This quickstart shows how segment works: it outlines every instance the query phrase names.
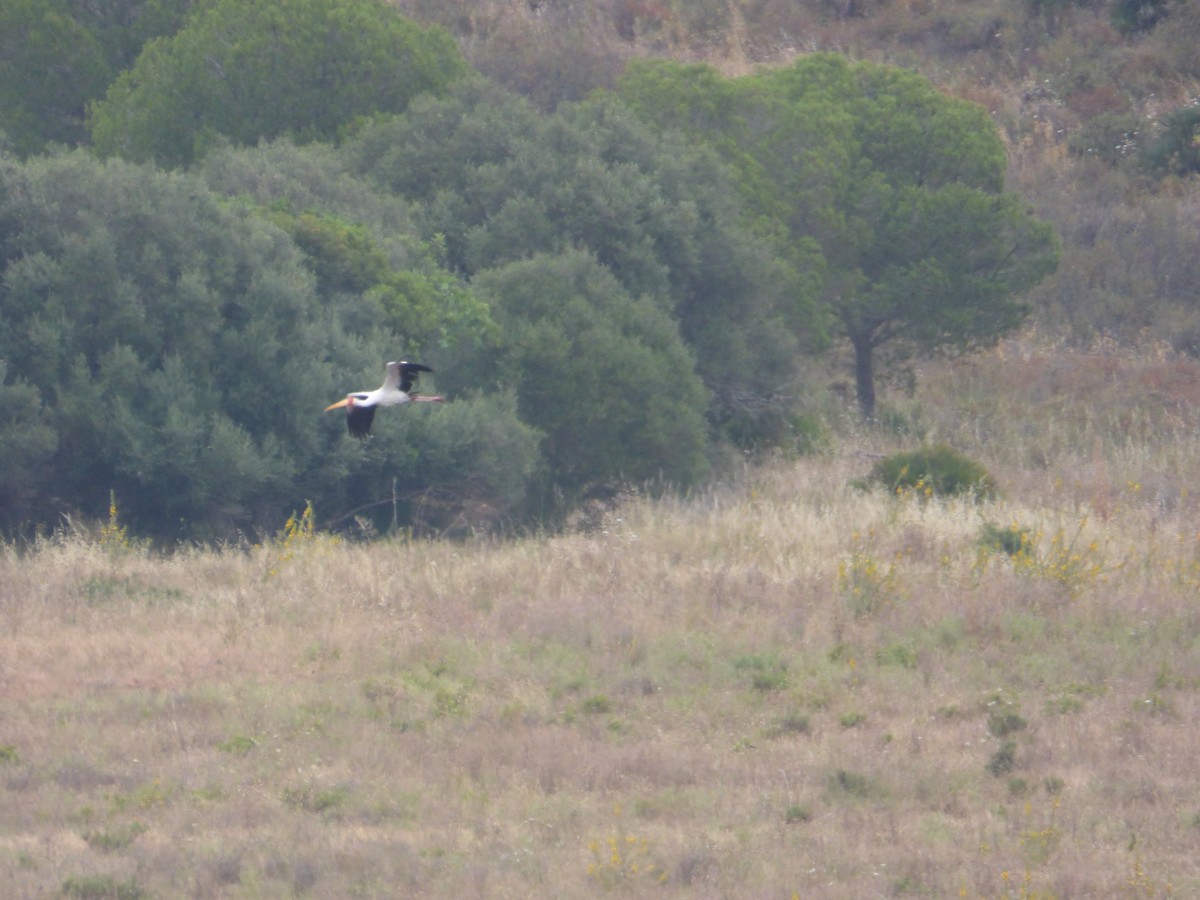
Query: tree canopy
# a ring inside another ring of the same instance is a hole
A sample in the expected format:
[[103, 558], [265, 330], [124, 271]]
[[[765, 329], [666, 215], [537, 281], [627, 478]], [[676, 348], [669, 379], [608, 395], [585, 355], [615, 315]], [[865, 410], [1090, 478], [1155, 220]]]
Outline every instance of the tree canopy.
[[0, 446], [0, 528], [55, 522], [61, 512], [100, 515], [112, 490], [135, 531], [164, 538], [230, 538], [240, 531], [277, 527], [289, 511], [316, 497], [328, 517], [357, 508], [382, 514], [381, 499], [436, 493], [444, 516], [465, 504], [486, 505], [498, 516], [520, 501], [537, 459], [536, 435], [517, 419], [511, 405], [467, 400], [420, 423], [380, 417], [377, 441], [365, 449], [346, 439], [344, 422], [319, 410], [349, 390], [376, 386], [382, 378], [382, 361], [435, 344], [436, 327], [407, 335], [408, 346], [398, 346], [398, 333], [358, 315], [359, 296], [317, 290], [316, 264], [287, 233], [247, 203], [223, 201], [194, 175], [167, 174], [145, 166], [76, 154], [0, 164]]
[[[3, 13], [25, 30], [27, 59], [72, 56], [80, 91], [63, 95], [62, 123], [124, 59], [130, 65], [89, 113], [95, 150], [0, 162], [0, 528], [52, 521], [59, 511], [97, 513], [115, 490], [132, 525], [161, 537], [219, 537], [276, 522], [311, 498], [335, 522], [456, 521], [466, 510], [477, 521], [544, 514], [546, 498], [577, 499], [624, 481], [690, 486], [733, 451], [787, 449], [806, 441], [804, 359], [835, 334], [855, 350], [859, 405], [873, 413], [876, 360], [986, 345], [1025, 316], [1022, 293], [1055, 265], [1054, 236], [1004, 190], [1004, 150], [985, 113], [906, 71], [819, 55], [745, 78], [724, 78], [711, 68], [653, 61], [632, 65], [617, 89], [546, 111], [469, 72], [445, 31], [419, 28], [381, 0], [127, 0], [86, 15], [74, 0], [16, 1]], [[374, 441], [346, 441], [341, 421], [314, 413], [347, 391], [377, 385], [383, 361], [407, 355], [434, 365], [436, 388], [454, 401], [438, 409], [378, 418]], [[53, 90], [0, 99], [1, 128], [15, 123], [22, 155], [49, 141]]]
[[188, 164], [223, 139], [246, 145], [284, 134], [302, 141], [335, 139], [341, 130], [362, 117], [403, 110], [415, 95], [443, 89], [467, 70], [452, 38], [439, 28], [422, 29], [380, 0], [279, 0], [269, 3], [248, 3], [243, 0], [214, 0], [197, 8], [177, 33], [148, 43], [132, 68], [123, 72], [109, 88], [104, 99], [91, 108], [89, 122], [94, 146], [100, 153], [173, 166]]
[[668, 314], [649, 297], [634, 298], [623, 289], [618, 280], [587, 253], [571, 251], [559, 256], [537, 256], [483, 272], [475, 282], [476, 290], [490, 302], [503, 338], [471, 368], [475, 384], [514, 388], [521, 418], [543, 432], [543, 453], [557, 487], [576, 492], [593, 486], [656, 480], [678, 486], [694, 484], [705, 468], [705, 391], [695, 372], [694, 361]]
[[444, 98], [422, 97], [405, 114], [371, 124], [343, 146], [359, 171], [413, 202], [413, 212], [423, 233], [444, 235], [449, 263], [468, 279], [539, 252], [553, 255], [584, 248], [632, 297], [648, 297], [676, 322], [680, 334], [701, 363], [697, 368], [709, 393], [708, 413], [714, 429], [745, 444], [787, 442], [787, 412], [796, 402], [797, 361], [803, 349], [821, 347], [825, 327], [816, 312], [815, 278], [778, 258], [773, 244], [744, 228], [736, 185], [722, 162], [709, 150], [677, 133], [656, 133], [610, 97], [561, 107], [555, 115], [539, 115], [528, 103], [483, 82], [461, 82]]
[[16, 153], [25, 155], [43, 150], [49, 142], [71, 145], [86, 143], [85, 113], [88, 104], [102, 97], [116, 75], [131, 65], [143, 45], [152, 38], [170, 34], [178, 28], [193, 0], [121, 0], [109, 3], [90, 3], [77, 0], [6, 0], [0, 7], [0, 127], [6, 131]]
[[756, 228], [771, 234], [803, 258], [819, 248], [823, 280], [822, 295], [843, 336], [854, 349], [857, 399], [865, 416], [875, 414], [875, 352], [886, 346], [894, 360], [943, 349], [964, 350], [987, 344], [1018, 325], [1028, 311], [1021, 295], [1056, 267], [1058, 247], [1051, 227], [1028, 214], [1015, 196], [1003, 192], [1005, 154], [999, 137], [982, 107], [944, 95], [922, 76], [899, 69], [815, 53], [783, 68], [739, 79], [723, 79], [708, 68], [663, 62], [635, 64], [620, 85], [620, 95], [648, 121], [685, 129], [714, 146], [735, 167]]

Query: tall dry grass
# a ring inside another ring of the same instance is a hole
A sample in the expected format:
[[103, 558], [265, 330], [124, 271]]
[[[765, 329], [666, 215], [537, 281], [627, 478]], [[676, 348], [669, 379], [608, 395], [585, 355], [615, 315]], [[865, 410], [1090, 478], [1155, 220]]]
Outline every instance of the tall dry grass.
[[[265, 547], [152, 555], [114, 528], [0, 553], [0, 878], [9, 896], [286, 896], [1039, 897], [1190, 896], [1200, 892], [1200, 784], [1195, 776], [1200, 683], [1200, 539], [1196, 517], [1198, 368], [1162, 354], [1070, 353], [1026, 339], [979, 358], [926, 368], [916, 395], [889, 402], [890, 432], [844, 428], [830, 453], [756, 468], [692, 498], [654, 502], [629, 495], [591, 531], [515, 541], [339, 543], [299, 526]], [[946, 439], [991, 467], [1004, 493], [985, 505], [852, 488], [877, 455], [924, 438]], [[984, 525], [1025, 530], [1031, 545], [1016, 558], [979, 540]]]

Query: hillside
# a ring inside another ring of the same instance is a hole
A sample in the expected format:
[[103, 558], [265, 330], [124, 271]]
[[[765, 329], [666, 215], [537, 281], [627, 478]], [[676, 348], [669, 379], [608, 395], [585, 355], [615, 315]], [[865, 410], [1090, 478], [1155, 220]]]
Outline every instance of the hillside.
[[[180, 141], [189, 168], [63, 152], [0, 159], [0, 250], [3, 260], [0, 378], [0, 514], [28, 503], [40, 526], [13, 515], [0, 548], [0, 875], [6, 897], [818, 897], [1054, 898], [1200, 896], [1200, 787], [1194, 773], [1200, 693], [1200, 358], [1200, 203], [1187, 129], [1200, 88], [1196, 3], [1044, 0], [594, 0], [396, 0], [408, 16], [447, 29], [471, 67], [534, 101], [529, 106], [478, 84], [332, 143]], [[755, 372], [801, 346], [770, 341], [777, 318], [741, 332], [737, 313], [768, 308], [779, 270], [724, 214], [733, 204], [708, 162], [606, 107], [571, 107], [638, 57], [669, 56], [740, 76], [817, 49], [910, 68], [987, 109], [1008, 148], [1008, 185], [1063, 238], [1059, 272], [1035, 289], [1029, 324], [988, 351], [889, 368], [872, 424], [855, 410], [845, 346], [803, 351], [786, 419], [714, 422], [695, 348], [715, 347], [742, 404], [769, 395]], [[403, 345], [428, 347], [447, 402], [436, 417], [380, 417], [374, 441], [361, 446], [318, 411]], [[985, 465], [999, 492], [979, 501], [862, 484], [885, 454], [937, 441]], [[596, 246], [629, 266], [604, 265], [575, 245], [555, 257], [502, 238], [526, 231], [581, 242], [600, 208], [620, 225], [652, 223]], [[650, 446], [694, 480], [687, 491], [613, 487], [631, 459], [655, 469]], [[540, 186], [571, 182], [561, 172], [587, 173], [594, 190], [550, 197], [565, 214], [547, 230]], [[97, 93], [137, 55], [123, 45], [88, 59]], [[163, 0], [134, 31], [170, 35], [192, 4]], [[667, 303], [673, 292], [719, 300], [690, 323]], [[85, 142], [79, 94], [50, 137]], [[466, 218], [493, 200], [511, 230], [471, 245], [494, 221]], [[534, 482], [539, 452], [558, 462], [557, 481]], [[485, 382], [524, 367], [528, 392]], [[741, 441], [703, 443], [719, 424]], [[9, 334], [18, 312], [33, 323], [26, 337]], [[503, 326], [511, 356], [488, 343]]]
[[1115, 0], [740, 0], [696, 3], [629, 0], [491, 0], [485, 3], [395, 0], [395, 6], [421, 20], [440, 23], [456, 34], [471, 63], [492, 78], [551, 107], [612, 85], [630, 59], [657, 55], [712, 64], [730, 76], [788, 63], [799, 54], [827, 51], [918, 70], [948, 92], [988, 108], [1009, 149], [1010, 185], [1022, 193], [1038, 215], [1056, 223], [1066, 245], [1059, 275], [1034, 293], [1039, 328], [1085, 346], [1102, 336], [1131, 344], [1147, 336], [1193, 352], [1200, 344], [1193, 300], [1200, 277], [1200, 198], [1197, 193], [1200, 72], [1193, 36], [1200, 31], [1200, 7], [1190, 2]]
[[[0, 76], [0, 534], [13, 541], [51, 532], [63, 522], [101, 521], [115, 499], [131, 532], [159, 543], [256, 541], [312, 500], [323, 522], [363, 536], [410, 528], [429, 533], [558, 528], [576, 508], [633, 484], [686, 492], [725, 478], [736, 461], [809, 451], [844, 440], [848, 406], [902, 434], [918, 432], [904, 410], [924, 365], [940, 356], [989, 347], [1023, 327], [1053, 346], [1195, 356], [1200, 345], [1197, 67], [1190, 41], [1196, 4], [1161, 2], [769, 3], [514, 2], [385, 4], [384, 0], [289, 0], [289, 4], [133, 0], [120, 8], [52, 0], [52, 7], [5, 6]], [[378, 417], [375, 441], [349, 444], [327, 404], [375, 381], [386, 359], [415, 358], [434, 370], [421, 386], [451, 400], [435, 413]]]
[[[292, 896], [1008, 897], [1189, 896], [1200, 890], [1200, 794], [1194, 776], [1195, 719], [1200, 710], [1197, 501], [1199, 368], [1180, 358], [1062, 350], [1014, 342], [970, 362], [926, 370], [908, 416], [987, 460], [1003, 493], [984, 505], [850, 486], [892, 442], [864, 432], [828, 454], [761, 467], [682, 501], [626, 497], [571, 533], [508, 542], [392, 540], [347, 545], [298, 521], [264, 546], [158, 555], [137, 547], [114, 517], [99, 533], [66, 535], [0, 555], [0, 785], [0, 875], [11, 897]], [[1023, 548], [1010, 557], [999, 537], [1024, 533]]]

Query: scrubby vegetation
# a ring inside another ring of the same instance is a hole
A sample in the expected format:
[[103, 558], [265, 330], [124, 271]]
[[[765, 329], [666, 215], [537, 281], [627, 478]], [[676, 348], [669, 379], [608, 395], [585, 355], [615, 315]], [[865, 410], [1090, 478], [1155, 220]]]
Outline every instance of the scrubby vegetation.
[[[1184, 354], [1195, 351], [1196, 220], [1190, 102], [1198, 78], [1187, 34], [1192, 4], [864, 4], [396, 3], [356, 0], [274, 7], [138, 1], [99, 7], [62, 1], [6, 6], [0, 121], [10, 152], [1, 169], [0, 328], [0, 523], [9, 538], [102, 517], [115, 489], [134, 533], [160, 542], [261, 539], [308, 499], [325, 513], [324, 525], [367, 536], [405, 527], [435, 533], [554, 528], [588, 504], [632, 484], [689, 490], [741, 459], [827, 446], [846, 396], [883, 422], [929, 354], [983, 349], [1024, 324], [1071, 346], [1164, 341]], [[433, 414], [385, 418], [372, 445], [351, 449], [318, 410], [343, 391], [372, 385], [385, 358], [421, 356], [453, 403]]]
[[[1197, 171], [1198, 5], [1180, 0], [801, 0], [484, 0], [205, 0], [14, 0], [0, 10], [0, 882], [12, 896], [775, 896], [1150, 897], [1200, 894], [1200, 795], [1193, 766], [1200, 698], [1200, 541], [1195, 476], [1200, 469], [1200, 183]], [[387, 358], [422, 358], [450, 403], [381, 415], [365, 445], [318, 411], [350, 389], [374, 387]]]
[[927, 447], [891, 454], [874, 465], [866, 481], [894, 491], [899, 494], [910, 493], [920, 497], [964, 495], [985, 498], [993, 497], [996, 492], [995, 480], [983, 466], [943, 442]]
[[[1200, 793], [1194, 775], [1195, 717], [1200, 710], [1198, 497], [1200, 366], [1178, 358], [1075, 353], [1010, 342], [998, 352], [926, 370], [902, 418], [985, 462], [1005, 489], [1001, 498], [929, 497], [850, 485], [905, 439], [848, 426], [836, 451], [758, 468], [681, 500], [625, 496], [571, 532], [524, 539], [340, 541], [314, 527], [308, 510], [261, 546], [157, 555], [120, 531], [120, 508], [104, 532], [63, 534], [0, 555], [0, 675], [6, 700], [0, 727], [0, 873], [13, 896], [455, 896], [964, 896], [969, 897], [1188, 896], [1200, 889]], [[1022, 523], [1018, 552], [980, 544], [982, 522]], [[1167, 386], [1188, 404], [1180, 414], [1129, 418]], [[1069, 416], [1050, 387], [1070, 363]]]

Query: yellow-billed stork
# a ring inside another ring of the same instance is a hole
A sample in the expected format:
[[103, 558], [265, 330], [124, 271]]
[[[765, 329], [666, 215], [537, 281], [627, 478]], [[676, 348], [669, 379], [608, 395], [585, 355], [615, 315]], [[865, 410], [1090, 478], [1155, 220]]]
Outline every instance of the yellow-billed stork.
[[412, 402], [443, 402], [442, 396], [422, 396], [412, 390], [420, 372], [432, 372], [431, 368], [423, 364], [405, 361], [394, 361], [386, 363], [386, 377], [382, 386], [374, 391], [349, 393], [344, 399], [328, 406], [325, 411], [341, 408], [346, 408], [348, 432], [355, 437], [363, 440], [368, 436], [377, 408], [397, 405]]

